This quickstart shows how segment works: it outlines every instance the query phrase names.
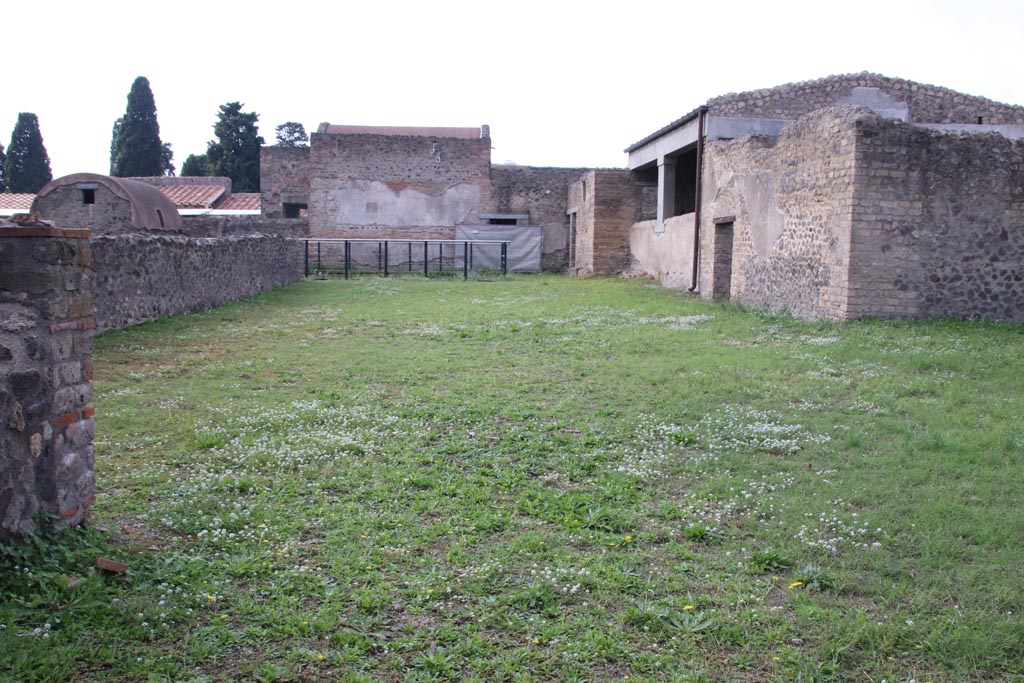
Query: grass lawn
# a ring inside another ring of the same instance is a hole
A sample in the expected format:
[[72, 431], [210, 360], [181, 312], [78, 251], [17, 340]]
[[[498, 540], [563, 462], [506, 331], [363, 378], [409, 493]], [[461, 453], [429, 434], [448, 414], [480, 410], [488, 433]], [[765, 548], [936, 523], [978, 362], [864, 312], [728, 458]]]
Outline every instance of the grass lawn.
[[[410, 279], [302, 282], [241, 303], [103, 335], [95, 342], [98, 499], [91, 526], [5, 548], [0, 561], [0, 679], [15, 681], [559, 681], [941, 681], [1024, 681], [1024, 326], [966, 322], [809, 323], [722, 306], [636, 281], [537, 276], [490, 282]], [[128, 563], [124, 577], [90, 569], [98, 556]]]

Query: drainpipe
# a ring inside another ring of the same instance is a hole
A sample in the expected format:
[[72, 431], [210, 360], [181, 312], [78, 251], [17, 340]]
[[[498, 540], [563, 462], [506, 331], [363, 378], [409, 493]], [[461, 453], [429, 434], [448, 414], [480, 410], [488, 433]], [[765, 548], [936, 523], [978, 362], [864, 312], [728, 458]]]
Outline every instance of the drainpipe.
[[703, 164], [704, 140], [704, 124], [707, 107], [701, 107], [698, 111], [698, 129], [697, 148], [695, 194], [694, 223], [694, 240], [691, 285], [687, 290], [692, 293], [696, 293], [698, 282], [698, 271], [700, 240], [700, 229], [701, 207]]

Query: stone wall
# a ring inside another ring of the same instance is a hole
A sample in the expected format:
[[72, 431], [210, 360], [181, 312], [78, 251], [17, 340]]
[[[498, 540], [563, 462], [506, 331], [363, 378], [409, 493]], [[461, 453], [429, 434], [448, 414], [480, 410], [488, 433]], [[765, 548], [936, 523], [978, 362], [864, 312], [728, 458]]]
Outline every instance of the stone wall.
[[850, 95], [855, 87], [878, 88], [894, 100], [909, 107], [909, 121], [915, 123], [1024, 124], [1024, 107], [1004, 104], [981, 97], [967, 95], [945, 88], [866, 72], [857, 74], [846, 74], [741, 93], [736, 93], [715, 97], [707, 102], [713, 116], [794, 119], [816, 110], [839, 103]]
[[850, 268], [849, 316], [994, 318], [1024, 322], [1024, 142], [1008, 140], [996, 134], [942, 133], [885, 120], [865, 112], [856, 121], [857, 166]]
[[124, 235], [94, 237], [91, 242], [94, 265], [93, 293], [96, 304], [96, 325], [99, 330], [117, 329], [166, 316], [196, 311], [247, 297], [265, 290], [300, 280], [304, 275], [304, 249], [301, 241], [278, 236], [255, 235], [217, 238], [197, 238], [131, 233]]
[[94, 499], [93, 408], [88, 404], [91, 400], [93, 305], [89, 292], [91, 257], [88, 231], [53, 228], [37, 222], [16, 225], [0, 220], [0, 540], [35, 529], [42, 516], [49, 517], [59, 525], [74, 524], [82, 520]]
[[494, 165], [491, 170], [493, 213], [529, 215], [528, 225], [544, 227], [544, 243], [542, 251], [542, 269], [546, 271], [562, 271], [568, 266], [568, 220], [566, 214], [566, 197], [569, 184], [577, 180], [586, 170], [581, 168], [549, 168], [503, 165]]
[[239, 236], [258, 234], [291, 237], [307, 237], [309, 232], [309, 222], [307, 218], [294, 219], [272, 218], [250, 215], [235, 216], [227, 215], [198, 215], [183, 217], [184, 234], [191, 237], [206, 237]]
[[261, 148], [260, 169], [261, 209], [265, 218], [283, 218], [283, 207], [284, 203], [308, 204], [310, 191], [309, 165], [310, 161], [310, 147], [297, 147], [265, 146]]
[[[708, 143], [705, 148], [703, 199], [701, 217], [699, 289], [703, 297], [711, 299], [731, 298], [756, 307], [774, 310], [787, 309], [799, 316], [813, 318], [842, 318], [846, 316], [847, 282], [853, 195], [855, 134], [853, 122], [867, 110], [848, 106], [822, 109], [785, 128], [777, 140], [759, 136]], [[716, 239], [731, 241], [731, 260], [716, 262]], [[724, 281], [721, 275], [722, 268], [730, 271]]]
[[310, 182], [309, 211], [311, 236], [341, 236], [338, 231], [348, 228], [451, 228], [460, 223], [477, 223], [479, 213], [492, 212], [490, 168], [490, 138], [476, 139], [395, 135], [316, 133], [311, 138], [309, 173]]

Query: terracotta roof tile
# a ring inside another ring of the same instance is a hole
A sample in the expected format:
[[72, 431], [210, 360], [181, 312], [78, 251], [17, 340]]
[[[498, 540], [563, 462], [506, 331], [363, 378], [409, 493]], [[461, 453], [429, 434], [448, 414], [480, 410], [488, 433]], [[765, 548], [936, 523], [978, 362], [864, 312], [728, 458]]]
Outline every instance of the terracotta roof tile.
[[218, 185], [175, 185], [173, 186], [160, 186], [159, 188], [177, 208], [211, 208], [214, 204], [225, 192], [225, 187]]
[[0, 209], [14, 210], [28, 212], [36, 195], [23, 193], [0, 193]]
[[258, 193], [236, 193], [231, 195], [214, 208], [219, 211], [224, 210], [260, 210], [261, 206], [261, 195]]

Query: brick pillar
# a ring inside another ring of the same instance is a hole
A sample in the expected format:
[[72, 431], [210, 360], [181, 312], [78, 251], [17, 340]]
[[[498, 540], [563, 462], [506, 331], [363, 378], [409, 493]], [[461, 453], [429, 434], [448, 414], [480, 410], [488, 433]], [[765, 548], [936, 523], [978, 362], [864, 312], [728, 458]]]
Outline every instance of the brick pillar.
[[94, 433], [91, 378], [92, 372], [93, 302], [90, 291], [91, 255], [88, 230], [60, 229], [33, 219], [15, 223], [0, 220], [0, 540], [35, 529], [47, 517], [60, 527], [81, 522], [94, 498]]

